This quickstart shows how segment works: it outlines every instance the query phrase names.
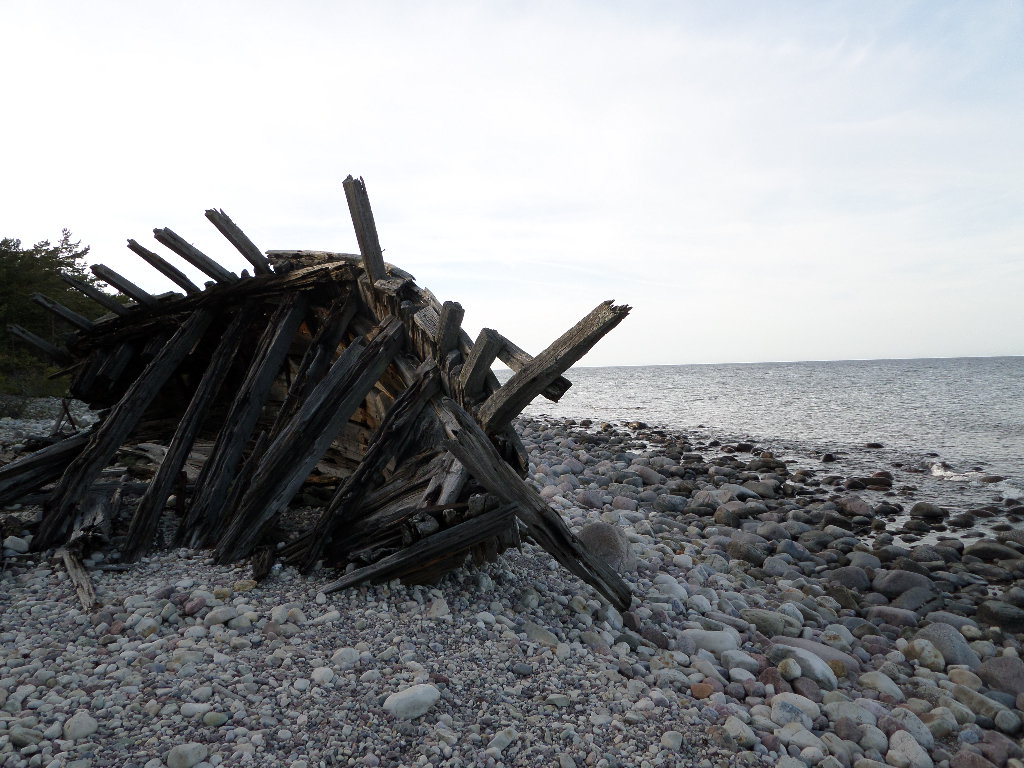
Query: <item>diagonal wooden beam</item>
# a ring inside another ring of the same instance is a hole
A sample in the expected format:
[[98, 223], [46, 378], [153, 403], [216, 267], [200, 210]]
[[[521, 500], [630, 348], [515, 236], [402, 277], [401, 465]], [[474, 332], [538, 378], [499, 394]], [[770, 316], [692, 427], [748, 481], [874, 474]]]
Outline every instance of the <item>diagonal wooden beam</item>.
[[497, 331], [487, 328], [482, 328], [462, 367], [459, 378], [459, 386], [464, 404], [473, 403], [480, 399], [484, 389], [484, 383], [491, 370], [491, 366], [498, 355], [505, 340]]
[[118, 315], [123, 316], [129, 314], [130, 310], [119, 302], [112, 296], [84, 282], [62, 273], [60, 276], [63, 281], [80, 292], [92, 299], [107, 309]]
[[[532, 356], [506, 338], [504, 338], [504, 344], [498, 355], [498, 359], [507, 365], [514, 372], [518, 372], [533, 360]], [[570, 381], [562, 376], [559, 376], [539, 394], [554, 402], [558, 402], [561, 398], [572, 385]]]
[[22, 342], [31, 346], [52, 359], [60, 365], [70, 365], [75, 359], [63, 348], [55, 345], [22, 327], [14, 324], [8, 324], [7, 329], [10, 334]]
[[219, 283], [233, 283], [239, 280], [237, 276], [223, 267], [168, 228], [154, 229], [154, 236], [156, 240], [180, 256], [201, 271]]
[[365, 183], [362, 178], [355, 179], [350, 175], [344, 180], [343, 185], [365, 271], [369, 278], [371, 287], [378, 280], [385, 278], [386, 274], [382, 252], [372, 211], [370, 205]]
[[21, 457], [12, 462], [0, 467], [0, 504], [14, 503], [24, 496], [56, 480], [62, 475], [66, 468], [83, 450], [91, 437], [91, 431], [83, 431], [35, 452]]
[[628, 609], [632, 598], [629, 587], [611, 567], [587, 551], [562, 520], [502, 458], [490, 439], [468, 413], [450, 398], [434, 398], [435, 411], [448, 436], [445, 447], [463, 463], [478, 482], [505, 502], [514, 505], [515, 514], [526, 526], [534, 540], [564, 566], [589, 584], [620, 610]]
[[590, 313], [517, 372], [482, 404], [479, 412], [480, 424], [488, 434], [497, 432], [511, 421], [538, 395], [565, 371], [581, 358], [606, 334], [625, 318], [631, 308], [625, 305], [615, 306], [609, 300], [599, 305]]
[[118, 403], [94, 431], [87, 447], [70, 465], [64, 473], [48, 504], [38, 533], [32, 544], [34, 549], [41, 550], [62, 542], [70, 531], [85, 491], [99, 475], [142, 417], [144, 413], [211, 323], [214, 313], [208, 309], [201, 309], [191, 314], [132, 384]]
[[101, 280], [108, 283], [124, 294], [135, 300], [141, 306], [154, 307], [158, 303], [156, 298], [115, 271], [102, 264], [91, 265], [91, 271]]
[[31, 298], [35, 303], [74, 326], [82, 330], [89, 330], [94, 327], [94, 323], [87, 318], [54, 300], [40, 293], [34, 293]]
[[223, 210], [209, 209], [205, 212], [207, 218], [253, 267], [256, 275], [265, 275], [274, 274], [267, 259], [260, 250]]
[[166, 277], [183, 289], [188, 294], [199, 294], [202, 290], [197, 286], [183, 273], [160, 256], [144, 247], [133, 239], [128, 239], [128, 248]]

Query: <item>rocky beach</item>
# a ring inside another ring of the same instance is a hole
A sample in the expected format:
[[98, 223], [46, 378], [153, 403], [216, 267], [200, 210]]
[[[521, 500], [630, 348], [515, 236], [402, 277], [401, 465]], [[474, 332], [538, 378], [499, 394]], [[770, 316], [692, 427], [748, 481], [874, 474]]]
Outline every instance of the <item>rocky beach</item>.
[[[367, 766], [775, 766], [782, 768], [1024, 768], [1020, 743], [1024, 713], [1024, 532], [1019, 501], [955, 521], [942, 499], [910, 501], [894, 491], [891, 467], [849, 473], [841, 461], [798, 465], [757, 445], [629, 423], [521, 417], [517, 427], [530, 453], [530, 480], [584, 541], [622, 572], [636, 596], [631, 610], [619, 614], [532, 543], [484, 567], [467, 566], [433, 586], [386, 584], [323, 594], [336, 572], [277, 569], [262, 583], [251, 581], [249, 567], [216, 566], [203, 551], [164, 550], [127, 567], [112, 553], [97, 553], [85, 562], [103, 608], [85, 613], [60, 562], [28, 553], [34, 508], [5, 509], [0, 644], [0, 757], [4, 766], [119, 766], [185, 768], [222, 765]], [[49, 419], [0, 419], [2, 450], [16, 455], [31, 432], [49, 429]], [[970, 538], [972, 520], [996, 516], [1001, 522]]]

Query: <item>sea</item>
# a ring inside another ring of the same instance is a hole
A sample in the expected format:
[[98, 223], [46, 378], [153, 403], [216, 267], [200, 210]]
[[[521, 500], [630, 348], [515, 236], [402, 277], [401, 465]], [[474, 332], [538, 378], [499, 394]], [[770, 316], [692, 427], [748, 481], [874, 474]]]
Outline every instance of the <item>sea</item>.
[[[851, 476], [886, 470], [894, 473], [894, 488], [907, 502], [930, 501], [955, 512], [1006, 506], [1007, 499], [1024, 499], [1024, 356], [1009, 357], [789, 362], [627, 367], [574, 367], [564, 374], [574, 384], [557, 404], [539, 397], [524, 411], [524, 415], [565, 417], [623, 424], [636, 421], [684, 433], [701, 440], [750, 441], [799, 467], [815, 469], [819, 477], [831, 473]], [[837, 463], [821, 463], [825, 452], [837, 455]], [[510, 371], [498, 374], [505, 381]]]

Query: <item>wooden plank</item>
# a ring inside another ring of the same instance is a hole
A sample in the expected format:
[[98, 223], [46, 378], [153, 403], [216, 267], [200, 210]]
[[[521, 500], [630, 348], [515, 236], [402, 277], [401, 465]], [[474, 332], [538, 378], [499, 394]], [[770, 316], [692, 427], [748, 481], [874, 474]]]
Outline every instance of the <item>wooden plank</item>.
[[154, 540], [160, 516], [176, 484], [200, 429], [241, 346], [241, 340], [257, 314], [255, 307], [250, 305], [237, 312], [223, 335], [189, 404], [179, 423], [157, 472], [145, 491], [134, 512], [122, 554], [124, 561], [133, 562], [146, 553]]
[[507, 425], [527, 405], [566, 370], [581, 358], [607, 333], [625, 318], [631, 308], [625, 305], [615, 306], [610, 300], [601, 304], [516, 373], [481, 406], [479, 414], [480, 422], [486, 432], [493, 433]]
[[87, 318], [54, 300], [40, 293], [35, 293], [31, 295], [31, 300], [53, 314], [74, 326], [82, 330], [90, 330], [94, 327], [94, 323]]
[[252, 436], [274, 381], [284, 362], [292, 342], [306, 312], [307, 300], [304, 294], [294, 293], [284, 299], [272, 316], [258, 344], [245, 377], [233, 401], [209, 459], [205, 464], [197, 483], [197, 490], [187, 519], [177, 539], [192, 546], [211, 546], [219, 534], [232, 481], [241, 463], [244, 452]]
[[491, 366], [496, 358], [505, 340], [497, 331], [489, 328], [483, 328], [480, 332], [463, 365], [460, 374], [460, 390], [465, 404], [474, 402], [481, 396], [486, 378], [491, 371]]
[[240, 279], [231, 272], [225, 269], [212, 259], [200, 251], [167, 227], [162, 229], [154, 229], [154, 236], [156, 240], [183, 258], [198, 269], [218, 282], [228, 284], [236, 282]]
[[156, 306], [158, 302], [156, 298], [115, 271], [102, 264], [91, 265], [91, 271], [101, 280], [108, 283], [123, 294], [128, 296], [141, 305], [148, 307]]
[[27, 495], [58, 479], [63, 473], [68, 465], [81, 453], [90, 440], [91, 431], [84, 431], [24, 456], [0, 468], [0, 504], [10, 504], [18, 501]]
[[206, 217], [254, 268], [255, 274], [260, 275], [274, 274], [267, 259], [260, 250], [223, 210], [209, 209], [205, 213]]
[[76, 593], [85, 611], [91, 612], [99, 606], [92, 583], [80, 556], [63, 546], [55, 554], [63, 562]]
[[338, 580], [323, 587], [322, 592], [329, 593], [374, 579], [381, 579], [406, 569], [412, 570], [426, 568], [437, 558], [449, 557], [460, 552], [468, 552], [475, 544], [502, 533], [512, 519], [510, 506], [504, 506], [446, 529], [420, 540], [396, 553], [363, 568], [356, 569]]
[[217, 557], [220, 562], [228, 562], [248, 555], [255, 547], [268, 523], [285, 508], [344, 425], [376, 383], [387, 366], [400, 349], [403, 339], [403, 327], [397, 319], [389, 318], [374, 340], [365, 346], [354, 341], [331, 368], [330, 372], [303, 403], [298, 412], [265, 453], [231, 523], [217, 544]]
[[[505, 337], [504, 344], [497, 357], [514, 372], [518, 372], [534, 359], [533, 357]], [[559, 375], [550, 385], [539, 393], [550, 401], [557, 402], [573, 384], [567, 379]]]
[[442, 306], [438, 323], [438, 332], [436, 340], [439, 359], [444, 359], [450, 350], [458, 350], [461, 325], [464, 315], [464, 309], [458, 302], [446, 301]]
[[429, 400], [438, 392], [440, 384], [436, 366], [429, 362], [420, 367], [418, 380], [399, 396], [372, 437], [362, 461], [356, 470], [336, 492], [315, 525], [310, 547], [298, 561], [303, 569], [311, 568], [319, 558], [327, 541], [337, 536], [343, 536], [346, 528], [361, 511], [362, 503], [368, 491], [380, 482], [383, 470], [403, 447], [420, 413]]
[[19, 340], [31, 346], [61, 365], [68, 365], [74, 362], [74, 358], [64, 349], [53, 344], [22, 327], [14, 324], [8, 324], [7, 329], [10, 334]]
[[129, 313], [130, 309], [119, 302], [111, 295], [103, 292], [93, 286], [64, 274], [59, 275], [63, 281], [72, 287], [95, 301], [99, 304], [117, 315], [123, 316]]
[[518, 475], [501, 457], [492, 442], [472, 417], [450, 398], [436, 398], [434, 408], [449, 437], [444, 446], [467, 467], [474, 479], [505, 502], [513, 505], [516, 516], [524, 523], [534, 540], [566, 568], [588, 583], [620, 610], [628, 609], [632, 598], [629, 587], [612, 568], [586, 550], [560, 518]]
[[133, 239], [128, 239], [128, 247], [145, 261], [166, 277], [183, 289], [188, 294], [198, 294], [202, 289], [197, 286], [183, 273], [160, 256], [144, 247]]
[[378, 280], [386, 277], [383, 256], [365, 184], [362, 178], [356, 180], [349, 174], [343, 184], [365, 271], [372, 285]]
[[63, 541], [69, 533], [69, 526], [78, 510], [85, 489], [92, 484], [137, 424], [145, 411], [191, 350], [213, 319], [214, 313], [209, 310], [199, 310], [191, 315], [148, 365], [101, 424], [93, 431], [89, 443], [79, 456], [68, 466], [47, 506], [38, 534], [32, 543], [35, 549], [44, 549]]

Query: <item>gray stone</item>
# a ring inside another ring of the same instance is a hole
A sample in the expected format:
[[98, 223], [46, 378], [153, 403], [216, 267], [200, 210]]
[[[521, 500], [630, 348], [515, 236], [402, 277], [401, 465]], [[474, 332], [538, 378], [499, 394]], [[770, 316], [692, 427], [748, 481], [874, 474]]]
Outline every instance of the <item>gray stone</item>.
[[551, 647], [557, 647], [559, 640], [551, 631], [532, 622], [526, 622], [523, 626], [523, 631], [526, 635], [528, 640], [532, 642]]
[[707, 650], [717, 656], [726, 651], [739, 650], [739, 641], [735, 632], [727, 631], [717, 631], [697, 629], [687, 629], [682, 632], [683, 637], [692, 641], [697, 649]]
[[803, 638], [776, 636], [771, 639], [771, 643], [801, 648], [810, 652], [826, 663], [837, 675], [849, 675], [861, 671], [861, 664], [852, 656], [838, 649], [822, 643]]
[[433, 685], [425, 684], [418, 684], [388, 696], [384, 703], [384, 709], [398, 719], [414, 719], [423, 715], [433, 707], [440, 698], [440, 692]]
[[981, 663], [980, 659], [957, 628], [946, 623], [936, 622], [921, 629], [914, 635], [914, 639], [921, 639], [929, 641], [942, 655], [946, 665], [965, 665], [975, 670]]
[[882, 694], [888, 695], [897, 701], [903, 701], [905, 697], [902, 691], [890, 677], [879, 671], [870, 671], [858, 677], [858, 682], [862, 687], [875, 690]]
[[980, 622], [1001, 628], [1005, 631], [1014, 632], [1024, 632], [1024, 609], [1000, 600], [988, 600], [979, 605], [975, 617]]
[[1017, 657], [1009, 656], [1000, 656], [986, 659], [977, 669], [978, 676], [991, 688], [1018, 696], [1024, 693], [1024, 661]]
[[914, 587], [924, 587], [934, 591], [934, 586], [931, 580], [925, 575], [911, 571], [896, 569], [898, 570], [881, 570], [877, 572], [872, 583], [873, 590], [890, 598], [894, 598]]
[[87, 712], [83, 710], [79, 710], [64, 723], [63, 729], [64, 739], [75, 740], [84, 738], [93, 734], [98, 730], [98, 722]]
[[637, 561], [629, 540], [624, 531], [620, 526], [600, 521], [587, 523], [579, 532], [578, 537], [584, 546], [595, 556], [606, 563], [619, 573], [634, 571], [637, 566]]
[[799, 665], [803, 675], [817, 683], [825, 690], [835, 690], [838, 686], [838, 680], [832, 669], [820, 658], [811, 652], [805, 649], [787, 645], [774, 644], [768, 650], [767, 654], [769, 659], [776, 663], [786, 658], [793, 658]]
[[7, 549], [20, 554], [28, 553], [30, 547], [29, 542], [22, 538], [12, 535], [5, 538], [2, 543], [3, 548]]
[[889, 740], [889, 750], [886, 754], [886, 762], [896, 768], [933, 768], [933, 761], [923, 747], [908, 732], [900, 730], [894, 733]]
[[168, 768], [192, 768], [205, 759], [209, 753], [208, 748], [205, 744], [194, 742], [178, 745], [169, 750], [166, 760]]
[[871, 582], [863, 568], [851, 565], [834, 569], [826, 574], [826, 581], [835, 582], [855, 591], [860, 592], [867, 591], [871, 584]]

